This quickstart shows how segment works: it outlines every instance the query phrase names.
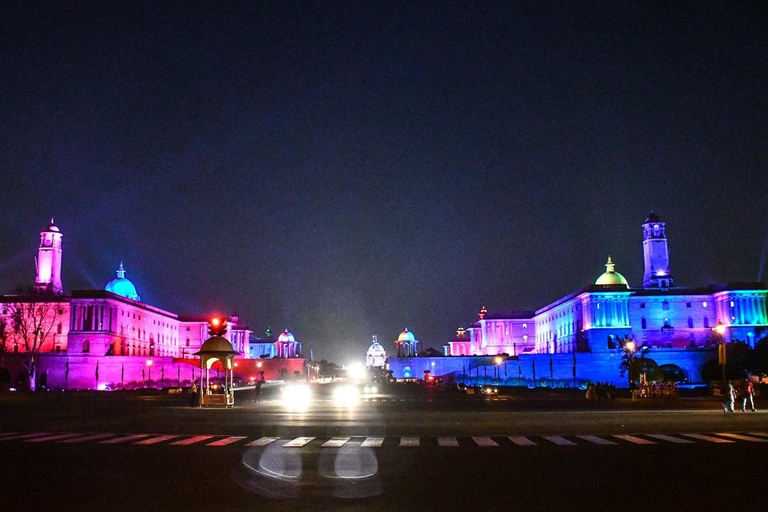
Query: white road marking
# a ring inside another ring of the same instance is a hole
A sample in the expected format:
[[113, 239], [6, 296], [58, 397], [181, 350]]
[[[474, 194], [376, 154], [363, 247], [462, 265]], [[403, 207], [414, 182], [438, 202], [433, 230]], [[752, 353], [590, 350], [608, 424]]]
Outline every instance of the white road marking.
[[417, 437], [401, 437], [399, 445], [401, 447], [419, 447], [420, 443], [420, 439]]
[[518, 436], [508, 436], [508, 439], [516, 445], [519, 446], [537, 446], [537, 443], [531, 440], [526, 437]]
[[768, 442], [768, 440], [760, 438], [743, 435], [739, 434], [729, 433], [716, 433], [717, 435], [745, 441], [752, 442], [757, 442], [761, 443]]
[[28, 443], [33, 443], [51, 441], [62, 439], [70, 438], [83, 435], [79, 433], [70, 433], [68, 434], [62, 434], [33, 438], [22, 441]]
[[139, 439], [148, 437], [148, 434], [136, 434], [134, 435], [128, 435], [107, 440], [98, 442], [98, 444], [114, 444], [124, 442], [128, 442]]
[[591, 435], [579, 435], [578, 438], [588, 441], [597, 445], [614, 445], [618, 443], [607, 440], [597, 436]]
[[657, 444], [656, 442], [630, 435], [613, 435], [613, 437], [639, 445], [653, 445]]
[[568, 440], [561, 436], [541, 436], [545, 439], [557, 445], [564, 446], [576, 446], [577, 444], [573, 442]]
[[699, 434], [681, 434], [683, 435], [692, 438], [714, 443], [734, 443], [734, 441], [705, 435]]
[[172, 445], [185, 446], [193, 444], [204, 441], [210, 439], [214, 437], [213, 435], [200, 435], [192, 437], [186, 439], [170, 443]]
[[656, 439], [673, 443], [680, 444], [690, 444], [694, 442], [687, 439], [681, 439], [681, 438], [668, 435], [660, 434], [647, 434], [647, 436]]
[[245, 445], [246, 446], [265, 446], [279, 439], [280, 438], [272, 437], [262, 437]]
[[335, 437], [322, 444], [322, 447], [341, 447], [350, 440], [350, 437]]
[[366, 438], [361, 445], [361, 447], [381, 447], [383, 443], [384, 439], [383, 437], [366, 437]]
[[489, 437], [472, 437], [472, 439], [478, 446], [483, 447], [496, 447], [499, 445]]
[[246, 438], [244, 436], [231, 436], [207, 444], [206, 446], [225, 446], [234, 443]]
[[63, 443], [70, 444], [96, 440], [114, 436], [114, 434], [94, 434], [83, 437], [80, 437], [72, 439], [68, 439], [57, 441], [57, 443]]
[[455, 437], [438, 437], [438, 445], [444, 447], [457, 447], [460, 445]]
[[298, 437], [294, 439], [283, 445], [283, 447], [302, 447], [306, 445], [316, 438], [314, 437], [309, 437], [303, 436], [305, 437]]

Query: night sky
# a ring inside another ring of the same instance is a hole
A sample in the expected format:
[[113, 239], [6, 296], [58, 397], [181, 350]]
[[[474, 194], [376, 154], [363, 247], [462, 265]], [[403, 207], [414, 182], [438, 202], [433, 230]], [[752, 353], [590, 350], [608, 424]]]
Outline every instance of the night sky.
[[320, 2], [147, 3], [7, 2], [0, 4], [0, 293], [33, 283], [38, 234], [52, 215], [64, 234], [64, 289], [103, 288], [122, 259], [143, 301], [183, 315], [238, 311], [255, 332], [288, 328], [317, 355], [343, 363], [361, 358], [374, 333], [390, 352], [398, 334], [406, 325], [427, 346], [440, 347], [485, 304], [491, 310], [533, 310], [596, 280], [609, 253], [632, 285], [642, 285], [641, 223], [651, 209], [667, 221], [673, 275], [682, 286], [758, 279], [768, 227], [768, 14], [765, 2], [725, 4], [532, 2], [528, 3]]

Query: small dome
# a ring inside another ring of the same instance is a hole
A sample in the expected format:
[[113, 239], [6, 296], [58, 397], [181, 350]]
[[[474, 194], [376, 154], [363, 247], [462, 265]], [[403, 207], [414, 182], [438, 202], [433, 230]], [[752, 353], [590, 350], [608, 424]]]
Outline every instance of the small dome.
[[286, 328], [285, 331], [279, 335], [278, 340], [278, 342], [295, 342], [295, 339], [292, 333], [290, 333]]
[[414, 342], [415, 338], [413, 334], [406, 327], [405, 330], [400, 334], [398, 338], [398, 342]]
[[621, 274], [615, 271], [615, 265], [612, 261], [611, 257], [609, 255], [606, 265], [606, 272], [605, 272], [599, 276], [595, 283], [596, 285], [607, 286], [613, 286], [622, 285], [628, 288], [630, 287], [625, 277]]
[[54, 220], [55, 219], [51, 218], [49, 225], [46, 230], [46, 231], [51, 232], [60, 232], [60, 229], [55, 225]]
[[234, 354], [238, 353], [233, 348], [230, 342], [222, 336], [213, 336], [204, 342], [199, 351], [196, 355], [203, 354], [209, 354], [214, 353], [225, 354], [229, 353]]
[[369, 356], [385, 356], [386, 354], [385, 350], [382, 345], [377, 342], [373, 342], [375, 343], [372, 343], [367, 352], [368, 357]]
[[645, 224], [650, 223], [661, 222], [660, 216], [656, 215], [652, 210], [644, 222]]
[[120, 296], [133, 300], [138, 301], [140, 300], [135, 287], [131, 281], [124, 277], [125, 275], [125, 270], [122, 261], [117, 271], [117, 277], [109, 282], [106, 286], [105, 290]]

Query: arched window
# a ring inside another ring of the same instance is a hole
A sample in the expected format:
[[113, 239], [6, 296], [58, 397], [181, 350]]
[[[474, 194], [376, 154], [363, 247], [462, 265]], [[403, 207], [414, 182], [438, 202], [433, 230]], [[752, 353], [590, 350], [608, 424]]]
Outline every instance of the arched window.
[[647, 322], [646, 318], [641, 318], [641, 327], [642, 329], [646, 329], [647, 327]]
[[663, 310], [669, 310], [669, 302], [666, 300], [664, 300], [662, 304]]
[[691, 329], [693, 328], [693, 319], [690, 317], [688, 317], [688, 328]]
[[703, 319], [703, 324], [705, 328], [709, 328], [709, 322], [708, 317], [705, 316]]
[[88, 340], [84, 340], [83, 343], [82, 348], [82, 352], [85, 353], [89, 353], [90, 351], [90, 341]]
[[185, 342], [186, 347], [189, 347], [190, 345], [190, 340], [191, 339], [187, 338], [186, 337]]
[[57, 326], [57, 334], [62, 334], [62, 330], [63, 328], [62, 323], [59, 323]]

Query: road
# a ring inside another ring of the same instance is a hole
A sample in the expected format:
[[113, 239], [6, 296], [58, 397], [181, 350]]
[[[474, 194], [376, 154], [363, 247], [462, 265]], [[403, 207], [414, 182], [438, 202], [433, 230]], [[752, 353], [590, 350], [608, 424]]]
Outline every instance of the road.
[[122, 397], [117, 394], [74, 396], [0, 397], [0, 489], [9, 510], [283, 510], [413, 510], [419, 508], [455, 510], [607, 510], [642, 505], [650, 509], [689, 507], [723, 510], [761, 507], [768, 496], [763, 484], [768, 452], [768, 415], [761, 412], [725, 415], [715, 402], [690, 400], [634, 404], [626, 400], [592, 405], [580, 400], [494, 399], [428, 393], [410, 390], [372, 397], [351, 407], [334, 402], [330, 392], [318, 394], [305, 408], [281, 403], [277, 390], [265, 390], [263, 403], [246, 403], [249, 392], [238, 395], [242, 405], [232, 410], [204, 410], [188, 408], [183, 397]]

